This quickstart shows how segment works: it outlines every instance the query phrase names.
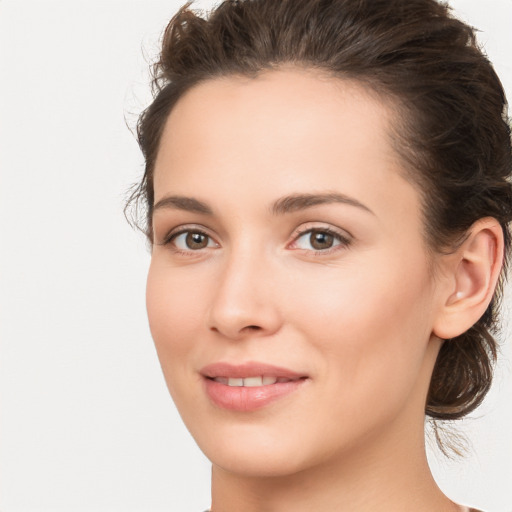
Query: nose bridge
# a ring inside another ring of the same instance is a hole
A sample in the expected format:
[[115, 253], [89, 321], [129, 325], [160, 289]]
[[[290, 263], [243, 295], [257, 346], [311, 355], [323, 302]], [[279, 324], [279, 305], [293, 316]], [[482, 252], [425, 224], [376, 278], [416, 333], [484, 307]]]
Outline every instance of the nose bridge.
[[210, 328], [232, 338], [238, 338], [249, 332], [257, 331], [261, 334], [269, 334], [277, 330], [279, 323], [279, 315], [273, 299], [272, 288], [271, 266], [262, 250], [255, 249], [254, 245], [250, 243], [245, 243], [232, 248], [226, 252], [217, 288], [212, 301], [210, 313]]

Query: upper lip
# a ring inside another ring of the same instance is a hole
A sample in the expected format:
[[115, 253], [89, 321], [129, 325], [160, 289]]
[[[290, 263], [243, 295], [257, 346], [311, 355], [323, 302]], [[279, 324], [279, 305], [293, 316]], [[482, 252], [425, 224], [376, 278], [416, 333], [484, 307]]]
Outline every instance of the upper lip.
[[204, 367], [199, 371], [202, 375], [208, 378], [224, 377], [231, 378], [244, 378], [258, 376], [266, 376], [294, 380], [306, 377], [306, 375], [296, 372], [286, 368], [259, 362], [248, 362], [241, 364], [233, 364], [225, 362], [217, 362]]

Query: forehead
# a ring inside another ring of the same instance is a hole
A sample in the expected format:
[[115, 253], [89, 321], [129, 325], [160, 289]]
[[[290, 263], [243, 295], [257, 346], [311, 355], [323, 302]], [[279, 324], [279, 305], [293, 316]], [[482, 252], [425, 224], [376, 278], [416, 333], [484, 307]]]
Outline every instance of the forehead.
[[[354, 82], [333, 78], [314, 70], [291, 67], [262, 73], [256, 78], [229, 76], [205, 81], [189, 90], [176, 104], [168, 117], [161, 140], [155, 168], [156, 179], [160, 170], [169, 171], [172, 167], [176, 172], [185, 161], [190, 171], [195, 167], [203, 168], [203, 161], [215, 162], [216, 167], [231, 165], [241, 171], [249, 160], [264, 163], [265, 157], [272, 158], [276, 166], [284, 161], [297, 159], [302, 162], [314, 153], [334, 154], [336, 147], [349, 146], [366, 154], [367, 159], [374, 157], [398, 163], [389, 138], [392, 109], [369, 90]], [[338, 154], [339, 162], [342, 167], [344, 158]]]
[[168, 194], [193, 195], [201, 200], [210, 199], [238, 208], [255, 200], [267, 204], [279, 197], [294, 193], [333, 191], [351, 195], [375, 211], [394, 205], [404, 211], [419, 210], [418, 193], [403, 178], [403, 169], [390, 137], [393, 114], [392, 105], [357, 83], [327, 76], [310, 69], [290, 68], [265, 72], [254, 78], [232, 76], [208, 80], [192, 88], [175, 105], [166, 122], [155, 167], [155, 201]]
[[[392, 118], [391, 100], [387, 99], [389, 106], [371, 89], [357, 82], [329, 76], [324, 72], [305, 68], [285, 67], [277, 70], [261, 72], [257, 77], [231, 75], [203, 81], [191, 88], [179, 99], [169, 115], [166, 125], [172, 125], [175, 130], [181, 124], [183, 131], [198, 130], [202, 127], [195, 122], [209, 123], [229, 121], [241, 135], [249, 131], [264, 127], [283, 130], [287, 134], [292, 134], [300, 128], [311, 128], [314, 123], [327, 124], [331, 122], [339, 124], [339, 128], [345, 126], [352, 111], [374, 124], [385, 127]], [[322, 135], [327, 135], [326, 131], [322, 129]], [[343, 112], [343, 120], [339, 117]], [[357, 122], [354, 117], [351, 122]]]

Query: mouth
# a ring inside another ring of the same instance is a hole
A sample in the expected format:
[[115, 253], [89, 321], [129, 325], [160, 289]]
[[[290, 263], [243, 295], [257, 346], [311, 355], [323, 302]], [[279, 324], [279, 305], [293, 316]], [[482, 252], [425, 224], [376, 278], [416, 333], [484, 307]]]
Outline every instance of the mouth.
[[254, 411], [263, 407], [300, 389], [305, 382], [309, 380], [309, 376], [284, 368], [266, 364], [252, 362], [239, 365], [234, 365], [227, 363], [217, 363], [204, 367], [200, 372], [204, 380], [206, 394], [212, 403], [221, 408], [233, 411], [245, 412]]
[[255, 387], [272, 385], [278, 383], [292, 382], [298, 380], [308, 378], [306, 377], [300, 377], [296, 379], [292, 379], [284, 377], [268, 376], [256, 376], [254, 377], [247, 377], [243, 378], [233, 377], [215, 377], [210, 379], [220, 383], [226, 385], [233, 387]]

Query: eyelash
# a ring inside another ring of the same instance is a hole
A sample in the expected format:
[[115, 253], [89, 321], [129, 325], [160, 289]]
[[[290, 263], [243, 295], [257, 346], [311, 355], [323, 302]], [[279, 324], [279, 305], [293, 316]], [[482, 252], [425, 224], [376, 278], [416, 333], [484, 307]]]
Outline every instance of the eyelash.
[[181, 235], [189, 233], [190, 234], [198, 234], [204, 236], [210, 240], [214, 240], [207, 232], [195, 226], [183, 226], [177, 231], [171, 231], [164, 239], [161, 245], [173, 245], [173, 250], [176, 254], [186, 256], [193, 256], [201, 250], [199, 249], [187, 249], [189, 250], [180, 249], [172, 243]]
[[339, 243], [328, 248], [324, 249], [304, 249], [296, 248], [293, 250], [302, 250], [311, 253], [315, 256], [324, 256], [336, 251], [348, 248], [351, 243], [351, 238], [329, 227], [320, 227], [316, 226], [310, 228], [297, 231], [293, 234], [293, 241], [288, 246], [297, 244], [297, 241], [301, 238], [309, 234], [310, 236], [314, 233], [325, 234], [332, 236]]
[[[292, 248], [292, 250], [298, 250], [310, 253], [316, 256], [321, 256], [330, 254], [335, 251], [348, 248], [351, 243], [351, 238], [329, 227], [322, 227], [317, 226], [309, 228], [298, 230], [293, 233], [293, 239], [291, 243], [287, 244], [287, 248]], [[173, 250], [176, 254], [190, 257], [195, 255], [208, 247], [197, 249], [181, 249], [172, 244], [180, 235], [187, 234], [196, 234], [204, 236], [215, 243], [218, 248], [218, 244], [206, 231], [194, 226], [183, 226], [177, 231], [171, 231], [164, 239], [160, 245], [173, 245]], [[325, 234], [333, 237], [339, 243], [328, 248], [324, 249], [304, 249], [292, 247], [303, 237], [314, 233]]]

